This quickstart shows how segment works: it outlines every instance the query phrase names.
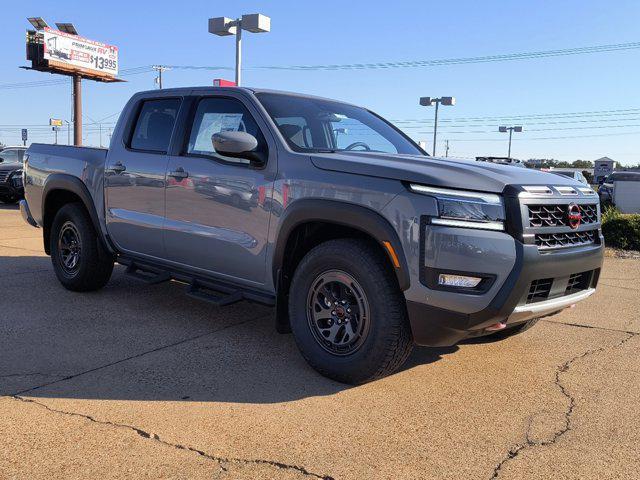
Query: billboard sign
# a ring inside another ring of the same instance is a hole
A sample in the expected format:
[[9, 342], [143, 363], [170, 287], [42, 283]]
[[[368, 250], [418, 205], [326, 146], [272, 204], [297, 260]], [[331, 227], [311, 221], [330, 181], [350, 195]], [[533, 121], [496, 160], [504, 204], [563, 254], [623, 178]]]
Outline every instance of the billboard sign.
[[50, 126], [56, 127], [60, 127], [63, 125], [63, 121], [60, 119], [58, 119], [50, 118], [49, 122]]
[[118, 47], [104, 44], [46, 27], [44, 31], [44, 59], [49, 61], [50, 65], [62, 68], [66, 70], [92, 74], [100, 76], [116, 76], [118, 72]]

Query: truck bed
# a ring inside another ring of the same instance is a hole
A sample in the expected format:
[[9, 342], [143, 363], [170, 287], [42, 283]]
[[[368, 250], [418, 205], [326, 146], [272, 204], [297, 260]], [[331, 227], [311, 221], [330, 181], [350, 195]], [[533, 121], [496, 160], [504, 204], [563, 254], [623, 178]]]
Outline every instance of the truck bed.
[[25, 197], [30, 207], [32, 216], [38, 224], [42, 225], [42, 199], [48, 180], [52, 175], [61, 174], [77, 177], [86, 187], [93, 201], [98, 215], [102, 216], [104, 211], [103, 179], [104, 169], [108, 149], [45, 144], [39, 144], [35, 143], [30, 146], [26, 153], [26, 163], [29, 174], [25, 187]]

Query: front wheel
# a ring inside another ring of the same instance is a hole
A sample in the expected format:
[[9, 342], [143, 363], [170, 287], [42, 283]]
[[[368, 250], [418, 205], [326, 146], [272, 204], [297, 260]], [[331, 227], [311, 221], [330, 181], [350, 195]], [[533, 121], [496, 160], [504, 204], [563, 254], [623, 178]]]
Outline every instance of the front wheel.
[[111, 276], [114, 264], [113, 259], [100, 242], [86, 209], [80, 204], [72, 203], [64, 206], [57, 212], [52, 225], [50, 236], [50, 248], [52, 263], [57, 277], [64, 287], [73, 291], [93, 291], [101, 288], [107, 283]]
[[16, 204], [19, 200], [19, 198], [15, 197], [0, 197], [0, 202], [11, 205]]
[[343, 383], [360, 384], [391, 374], [402, 365], [410, 353], [413, 345], [404, 300], [393, 273], [388, 266], [386, 258], [371, 244], [365, 241], [352, 239], [340, 239], [326, 242], [312, 249], [303, 259], [295, 271], [289, 295], [289, 307], [291, 326], [296, 342], [302, 354], [309, 364], [323, 375]]

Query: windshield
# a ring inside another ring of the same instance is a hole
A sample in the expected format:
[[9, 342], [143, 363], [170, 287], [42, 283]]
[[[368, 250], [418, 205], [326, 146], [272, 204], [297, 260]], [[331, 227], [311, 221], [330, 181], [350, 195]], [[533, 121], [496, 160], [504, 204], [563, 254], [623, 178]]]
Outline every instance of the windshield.
[[25, 150], [9, 148], [7, 149], [0, 150], [0, 159], [1, 159], [0, 163], [10, 164], [21, 164]]
[[399, 154], [426, 155], [409, 138], [383, 119], [365, 109], [338, 102], [273, 93], [258, 93], [257, 96], [275, 123], [292, 150], [299, 152], [333, 152], [340, 151], [377, 152]]

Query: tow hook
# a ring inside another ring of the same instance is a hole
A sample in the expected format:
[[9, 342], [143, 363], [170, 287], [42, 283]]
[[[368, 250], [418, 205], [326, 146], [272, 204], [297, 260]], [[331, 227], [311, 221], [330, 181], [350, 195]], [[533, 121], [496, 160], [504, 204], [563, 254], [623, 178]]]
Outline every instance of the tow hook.
[[485, 328], [487, 329], [484, 330], [492, 332], [501, 330], [505, 328], [506, 328], [506, 323], [500, 322], [499, 322]]

